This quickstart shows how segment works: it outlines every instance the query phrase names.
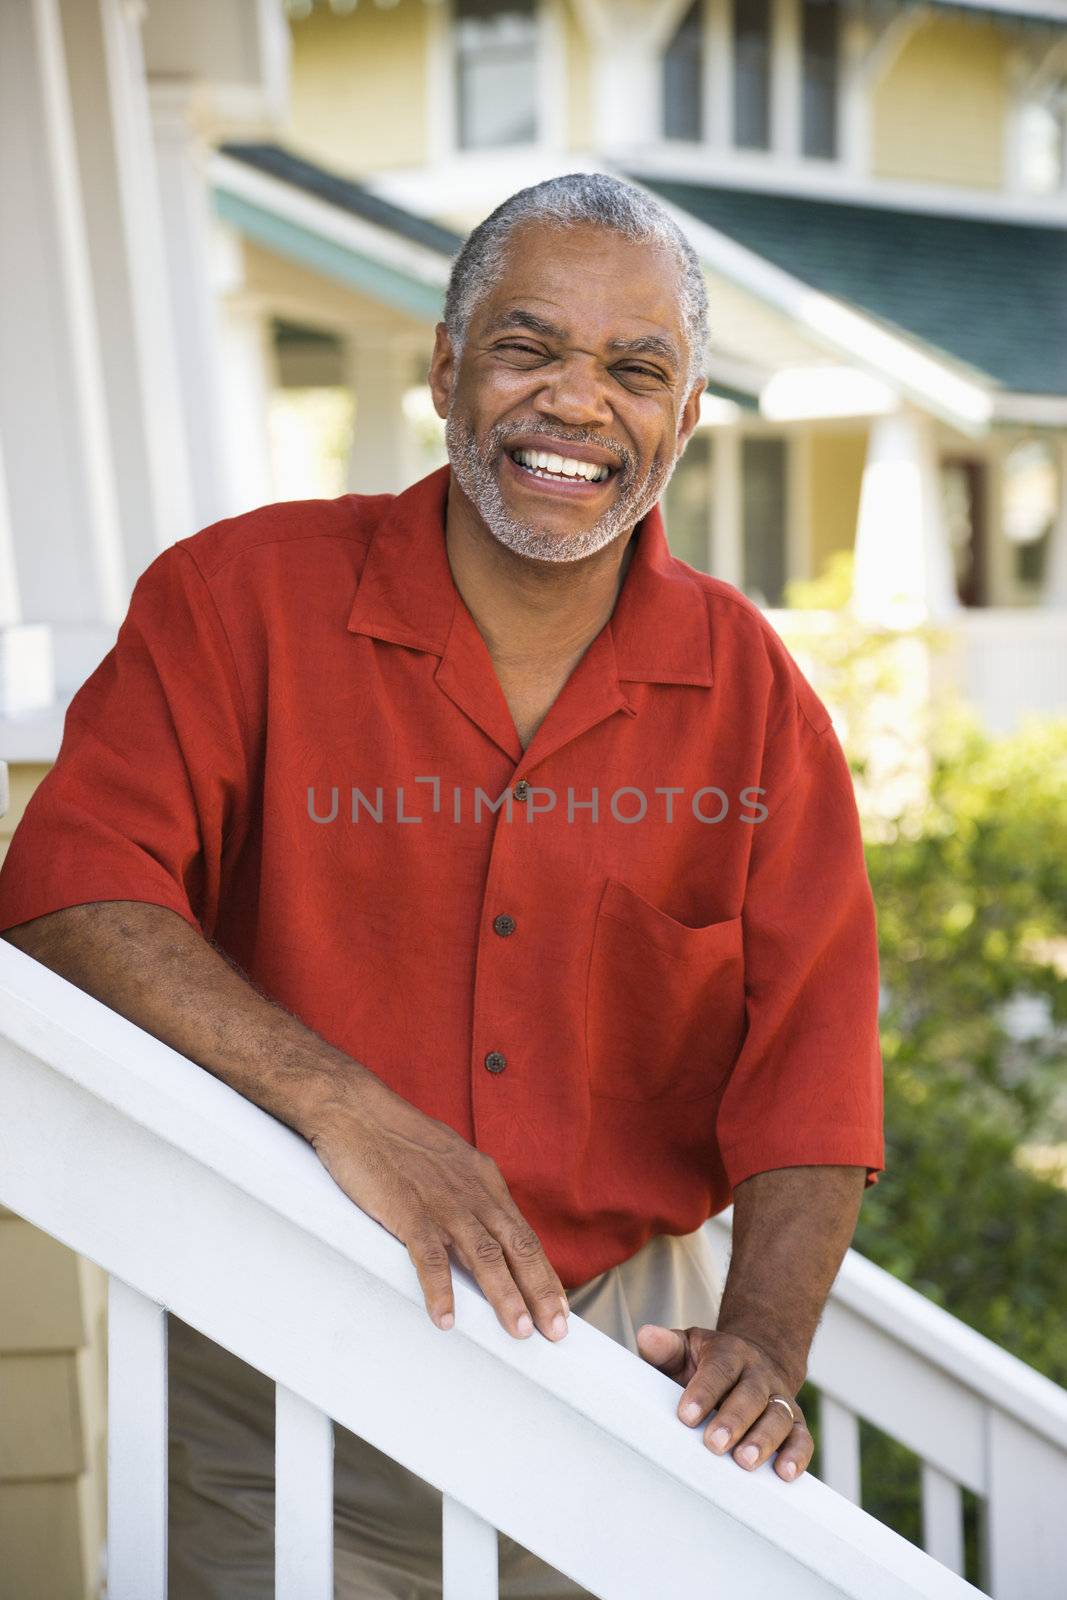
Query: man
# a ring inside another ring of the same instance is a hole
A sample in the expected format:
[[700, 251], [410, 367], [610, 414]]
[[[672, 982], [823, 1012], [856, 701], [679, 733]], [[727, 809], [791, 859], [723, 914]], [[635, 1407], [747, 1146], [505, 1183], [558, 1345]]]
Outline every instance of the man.
[[[657, 503], [698, 418], [708, 317], [704, 280], [694, 252], [657, 202], [613, 177], [575, 174], [520, 191], [473, 232], [455, 261], [429, 374], [450, 463], [401, 494], [269, 506], [211, 527], [163, 552], [140, 578], [116, 647], [72, 702], [59, 760], [31, 801], [0, 878], [0, 924], [14, 941], [304, 1134], [342, 1190], [406, 1244], [437, 1327], [454, 1322], [449, 1252], [470, 1269], [511, 1335], [562, 1338], [570, 1305], [680, 1383], [679, 1419], [747, 1471], [769, 1460], [786, 1483], [806, 1470], [813, 1445], [797, 1400], [813, 1334], [869, 1185], [883, 1166], [875, 919], [848, 770], [825, 708], [759, 611], [734, 588], [671, 559]], [[172, 1319], [175, 1508], [171, 1593], [183, 1597], [270, 1594], [270, 1385]], [[434, 1492], [348, 1435], [337, 1484], [339, 1574], [354, 1596], [434, 1593]], [[503, 1592], [532, 1599], [580, 1592], [506, 1541]], [[731, 1269], [720, 1292], [700, 1225], [732, 1200], [736, 1211]]]

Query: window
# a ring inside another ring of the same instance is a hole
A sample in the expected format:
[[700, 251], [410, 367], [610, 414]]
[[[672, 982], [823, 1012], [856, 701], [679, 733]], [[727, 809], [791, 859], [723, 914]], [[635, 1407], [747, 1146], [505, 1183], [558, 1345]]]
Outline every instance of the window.
[[802, 115], [801, 148], [803, 156], [832, 159], [837, 155], [837, 119], [839, 8], [836, 0], [803, 0], [802, 15]]
[[467, 150], [534, 142], [537, 137], [537, 70], [538, 24], [535, 0], [508, 0], [502, 5], [490, 0], [455, 0], [455, 32], [459, 147]]
[[741, 148], [768, 149], [770, 145], [770, 0], [735, 0], [734, 13], [734, 144]]
[[704, 136], [702, 98], [704, 57], [703, 44], [703, 0], [694, 0], [667, 48], [663, 62], [663, 132], [667, 139], [698, 141]]
[[747, 596], [761, 606], [778, 607], [783, 604], [786, 575], [786, 441], [781, 438], [743, 438], [741, 457], [742, 494], [743, 587]]

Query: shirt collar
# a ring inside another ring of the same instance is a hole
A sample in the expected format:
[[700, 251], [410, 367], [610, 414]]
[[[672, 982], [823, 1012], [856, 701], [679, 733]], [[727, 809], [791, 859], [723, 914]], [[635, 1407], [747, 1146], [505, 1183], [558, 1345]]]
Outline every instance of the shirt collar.
[[[451, 471], [446, 463], [394, 497], [374, 531], [358, 589], [348, 617], [347, 630], [444, 656], [459, 595], [447, 559], [444, 518]], [[693, 572], [670, 554], [658, 503], [638, 524], [635, 547], [610, 622], [618, 680], [712, 686], [709, 614], [703, 592]]]

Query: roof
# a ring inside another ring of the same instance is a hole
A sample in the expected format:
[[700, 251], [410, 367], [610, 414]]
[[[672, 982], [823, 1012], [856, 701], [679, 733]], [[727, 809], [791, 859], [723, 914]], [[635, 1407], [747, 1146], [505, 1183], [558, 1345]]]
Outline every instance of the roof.
[[1067, 395], [1067, 228], [959, 217], [747, 190], [666, 181], [627, 173], [645, 187], [809, 285], [974, 368], [1005, 388], [1027, 394]]
[[365, 220], [387, 229], [413, 242], [451, 258], [463, 244], [463, 236], [374, 194], [365, 185], [326, 169], [277, 144], [228, 142], [219, 146], [221, 153], [267, 175], [272, 176]]

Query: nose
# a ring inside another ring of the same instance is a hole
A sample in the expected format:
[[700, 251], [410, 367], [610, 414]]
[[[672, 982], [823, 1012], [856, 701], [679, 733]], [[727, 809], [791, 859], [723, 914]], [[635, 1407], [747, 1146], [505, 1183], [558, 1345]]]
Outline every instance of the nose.
[[596, 358], [576, 355], [562, 362], [552, 377], [547, 377], [535, 398], [534, 405], [539, 415], [573, 426], [602, 425], [611, 420], [612, 412], [607, 393], [607, 377], [601, 372]]

